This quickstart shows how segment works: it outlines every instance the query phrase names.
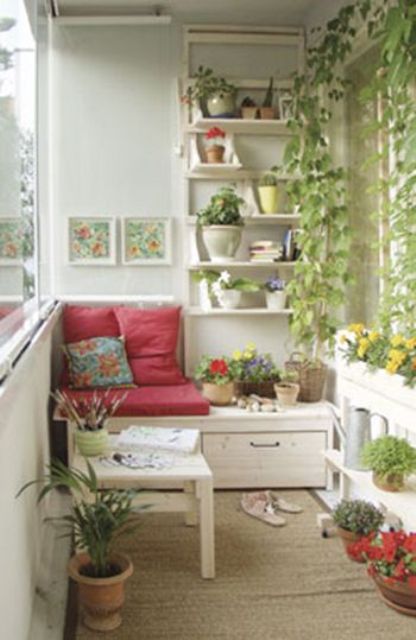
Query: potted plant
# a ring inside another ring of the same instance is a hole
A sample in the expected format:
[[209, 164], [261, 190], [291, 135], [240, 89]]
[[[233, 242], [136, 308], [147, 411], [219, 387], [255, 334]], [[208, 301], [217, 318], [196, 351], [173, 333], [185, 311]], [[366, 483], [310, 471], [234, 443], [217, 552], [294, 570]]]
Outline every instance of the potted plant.
[[220, 188], [217, 193], [212, 196], [208, 205], [197, 213], [197, 218], [198, 224], [202, 229], [202, 236], [212, 262], [218, 262], [228, 261], [233, 259], [241, 241], [242, 229], [244, 222], [240, 212], [240, 207], [246, 202], [237, 194], [232, 186]]
[[212, 298], [214, 294], [212, 286], [220, 277], [220, 273], [213, 270], [200, 270], [192, 273], [192, 278], [199, 286], [199, 302], [200, 306], [203, 311], [210, 311], [212, 308]]
[[211, 164], [222, 163], [224, 162], [224, 156], [225, 148], [224, 141], [226, 134], [224, 130], [219, 127], [212, 127], [204, 134], [204, 138], [206, 150], [207, 163]]
[[242, 100], [241, 107], [241, 114], [243, 119], [256, 119], [258, 110], [258, 108], [254, 100], [251, 97], [247, 96]]
[[[327, 365], [319, 358], [310, 357], [303, 353], [295, 350], [290, 356], [289, 360], [284, 363], [286, 369], [297, 373], [300, 387], [299, 400], [303, 402], [317, 402], [321, 400], [325, 383], [327, 370]], [[291, 283], [286, 286], [289, 288]]]
[[404, 481], [406, 477], [416, 471], [416, 450], [406, 439], [391, 435], [385, 435], [365, 444], [362, 451], [362, 458], [363, 464], [373, 472], [373, 482], [379, 488], [386, 491], [395, 492], [402, 490], [404, 486]]
[[197, 104], [204, 116], [209, 116], [219, 118], [231, 118], [235, 116], [235, 105], [236, 87], [232, 84], [228, 82], [222, 77], [215, 76], [212, 69], [201, 65], [198, 69], [194, 77], [194, 83], [188, 87], [186, 94], [182, 97], [182, 101], [190, 105]]
[[332, 513], [333, 522], [337, 525], [337, 531], [344, 545], [347, 554], [350, 559], [362, 563], [366, 561], [361, 548], [360, 541], [365, 537], [378, 531], [384, 522], [384, 516], [382, 512], [371, 503], [363, 500], [342, 500], [335, 508]]
[[233, 372], [229, 359], [224, 356], [220, 358], [215, 358], [204, 355], [197, 367], [195, 373], [195, 379], [202, 381], [202, 393], [209, 401], [213, 406], [222, 406], [230, 404], [234, 395]]
[[278, 173], [280, 167], [274, 166], [259, 179], [258, 190], [261, 213], [270, 214], [277, 213], [279, 205]]
[[266, 300], [267, 308], [274, 310], [282, 310], [285, 308], [286, 300], [285, 281], [278, 277], [269, 277], [264, 284], [264, 288], [266, 295]]
[[81, 455], [86, 456], [96, 456], [104, 454], [108, 448], [108, 433], [106, 425], [110, 417], [113, 416], [127, 396], [127, 391], [120, 396], [116, 393], [111, 397], [111, 388], [108, 388], [103, 394], [99, 395], [95, 392], [89, 397], [72, 398], [62, 391], [58, 390], [50, 395], [56, 400], [59, 411], [73, 422], [76, 428], [75, 433], [75, 442]]
[[273, 87], [274, 81], [273, 77], [270, 77], [269, 84], [261, 107], [260, 108], [260, 119], [273, 119], [275, 115], [275, 111], [272, 105], [273, 101], [273, 94], [274, 90]]
[[217, 299], [220, 306], [225, 309], [233, 309], [238, 307], [241, 299], [241, 294], [244, 292], [254, 292], [259, 291], [260, 285], [251, 279], [241, 277], [233, 280], [229, 272], [227, 271], [223, 271], [216, 280], [212, 282], [211, 289]]
[[49, 465], [48, 472], [42, 479], [29, 482], [23, 486], [18, 495], [34, 483], [43, 485], [37, 501], [41, 501], [54, 488], [67, 487], [73, 499], [71, 513], [59, 518], [53, 518], [48, 520], [59, 521], [68, 531], [67, 536], [74, 535], [75, 546], [83, 551], [74, 555], [69, 561], [68, 570], [70, 577], [78, 584], [79, 596], [84, 612], [84, 624], [95, 631], [109, 631], [118, 627], [121, 623], [120, 611], [124, 602], [124, 583], [132, 575], [133, 569], [130, 559], [126, 555], [113, 551], [114, 543], [118, 536], [132, 524], [132, 501], [134, 492], [99, 488], [95, 472], [91, 464], [87, 461], [87, 473], [73, 468], [68, 469], [59, 459]]
[[280, 381], [274, 384], [274, 390], [280, 405], [285, 406], [293, 406], [296, 404], [300, 389], [297, 373], [292, 371], [286, 371], [286, 370], [280, 373]]
[[274, 385], [280, 378], [281, 373], [273, 361], [272, 357], [269, 353], [263, 354], [258, 352], [255, 343], [248, 343], [243, 350], [235, 350], [232, 359], [232, 365], [234, 373], [235, 387], [235, 392], [236, 396], [255, 394], [263, 397], [274, 398]]
[[377, 536], [369, 536], [362, 540], [362, 549], [367, 561], [368, 574], [372, 577], [385, 603], [400, 613], [416, 616], [416, 533], [408, 533], [400, 531], [379, 532]]

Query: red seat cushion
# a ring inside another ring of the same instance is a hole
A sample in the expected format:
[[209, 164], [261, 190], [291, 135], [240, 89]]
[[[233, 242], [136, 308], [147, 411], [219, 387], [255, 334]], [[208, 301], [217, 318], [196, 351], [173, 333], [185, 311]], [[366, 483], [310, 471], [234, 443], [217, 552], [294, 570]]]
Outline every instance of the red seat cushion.
[[[127, 397], [117, 411], [116, 416], [136, 417], [143, 416], [166, 416], [207, 415], [209, 411], [209, 402], [203, 397], [192, 383], [188, 381], [184, 384], [172, 386], [152, 386], [135, 388], [127, 391]], [[98, 395], [104, 394], [105, 390], [83, 391], [66, 388], [61, 389], [70, 397], [78, 400], [81, 398], [90, 399], [94, 392]], [[111, 397], [115, 394], [122, 395], [125, 390], [116, 390]]]
[[65, 343], [72, 343], [97, 337], [117, 337], [121, 334], [118, 322], [112, 307], [91, 307], [76, 305], [65, 305], [63, 315], [63, 330]]
[[176, 350], [180, 318], [180, 307], [171, 307], [152, 309], [140, 309], [128, 307], [116, 307], [115, 312], [119, 325], [120, 334], [125, 337], [126, 350], [135, 383], [139, 385], [183, 385], [186, 381], [177, 364], [176, 357]]

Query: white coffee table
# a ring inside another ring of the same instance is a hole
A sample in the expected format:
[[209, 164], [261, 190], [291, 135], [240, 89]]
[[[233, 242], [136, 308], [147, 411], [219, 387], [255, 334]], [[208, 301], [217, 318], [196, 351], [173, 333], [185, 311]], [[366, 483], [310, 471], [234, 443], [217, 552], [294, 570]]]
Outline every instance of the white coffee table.
[[[100, 488], [141, 489], [146, 489], [145, 493], [139, 493], [134, 500], [134, 506], [151, 505], [143, 513], [150, 511], [165, 512], [184, 512], [186, 525], [197, 525], [199, 510], [201, 573], [202, 577], [208, 579], [215, 577], [214, 519], [213, 484], [212, 473], [203, 455], [199, 452], [190, 454], [167, 454], [173, 458], [173, 466], [161, 470], [151, 469], [133, 469], [123, 466], [108, 466], [97, 458], [88, 458], [95, 470]], [[71, 465], [78, 469], [86, 471], [86, 460], [76, 452]], [[111, 451], [115, 451], [116, 436], [110, 436]], [[166, 487], [176, 486], [179, 490], [171, 491], [166, 491]]]

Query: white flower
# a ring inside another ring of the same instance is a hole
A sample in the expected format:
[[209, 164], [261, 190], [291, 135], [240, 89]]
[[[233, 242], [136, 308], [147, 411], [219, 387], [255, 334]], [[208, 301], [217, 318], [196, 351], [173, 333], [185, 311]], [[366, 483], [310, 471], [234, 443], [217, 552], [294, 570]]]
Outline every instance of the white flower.
[[227, 285], [230, 283], [231, 279], [231, 275], [228, 271], [224, 270], [226, 271], [222, 271], [218, 280], [219, 283], [222, 284]]

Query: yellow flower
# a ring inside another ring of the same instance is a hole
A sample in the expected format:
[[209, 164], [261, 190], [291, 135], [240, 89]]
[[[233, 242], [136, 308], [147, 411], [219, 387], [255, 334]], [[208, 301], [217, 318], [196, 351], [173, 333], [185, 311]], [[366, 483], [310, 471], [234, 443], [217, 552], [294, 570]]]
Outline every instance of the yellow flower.
[[370, 345], [370, 340], [367, 338], [361, 338], [359, 341], [358, 345], [357, 354], [359, 358], [363, 358], [368, 350], [368, 349]]
[[385, 368], [387, 372], [391, 374], [395, 374], [397, 371], [399, 367], [399, 365], [398, 364], [391, 361], [389, 361], [386, 366]]
[[341, 344], [345, 344], [348, 340], [346, 335], [344, 334], [342, 334], [339, 339], [339, 341]]
[[239, 350], [235, 350], [232, 355], [233, 359], [238, 361], [241, 360], [241, 359], [243, 355], [241, 351]]
[[396, 349], [393, 349], [389, 351], [388, 356], [389, 360], [399, 366], [405, 361], [407, 357], [406, 353], [400, 350]]
[[405, 345], [407, 349], [411, 350], [416, 348], [416, 337], [414, 337], [406, 340]]
[[391, 338], [390, 342], [393, 347], [398, 347], [404, 345], [406, 341], [405, 342], [405, 338], [400, 334], [397, 334]]
[[243, 355], [242, 353], [242, 358], [245, 360], [251, 360], [253, 357], [253, 353], [252, 351], [244, 350]]
[[378, 340], [381, 337], [379, 332], [374, 330], [369, 333], [368, 337], [370, 341], [370, 342], [374, 342]]
[[245, 348], [247, 351], [254, 352], [256, 351], [256, 347], [255, 343], [251, 342], [247, 343], [247, 344]]
[[348, 330], [355, 333], [356, 334], [362, 334], [365, 329], [365, 325], [362, 323], [353, 323], [355, 324], [351, 324], [348, 326]]

